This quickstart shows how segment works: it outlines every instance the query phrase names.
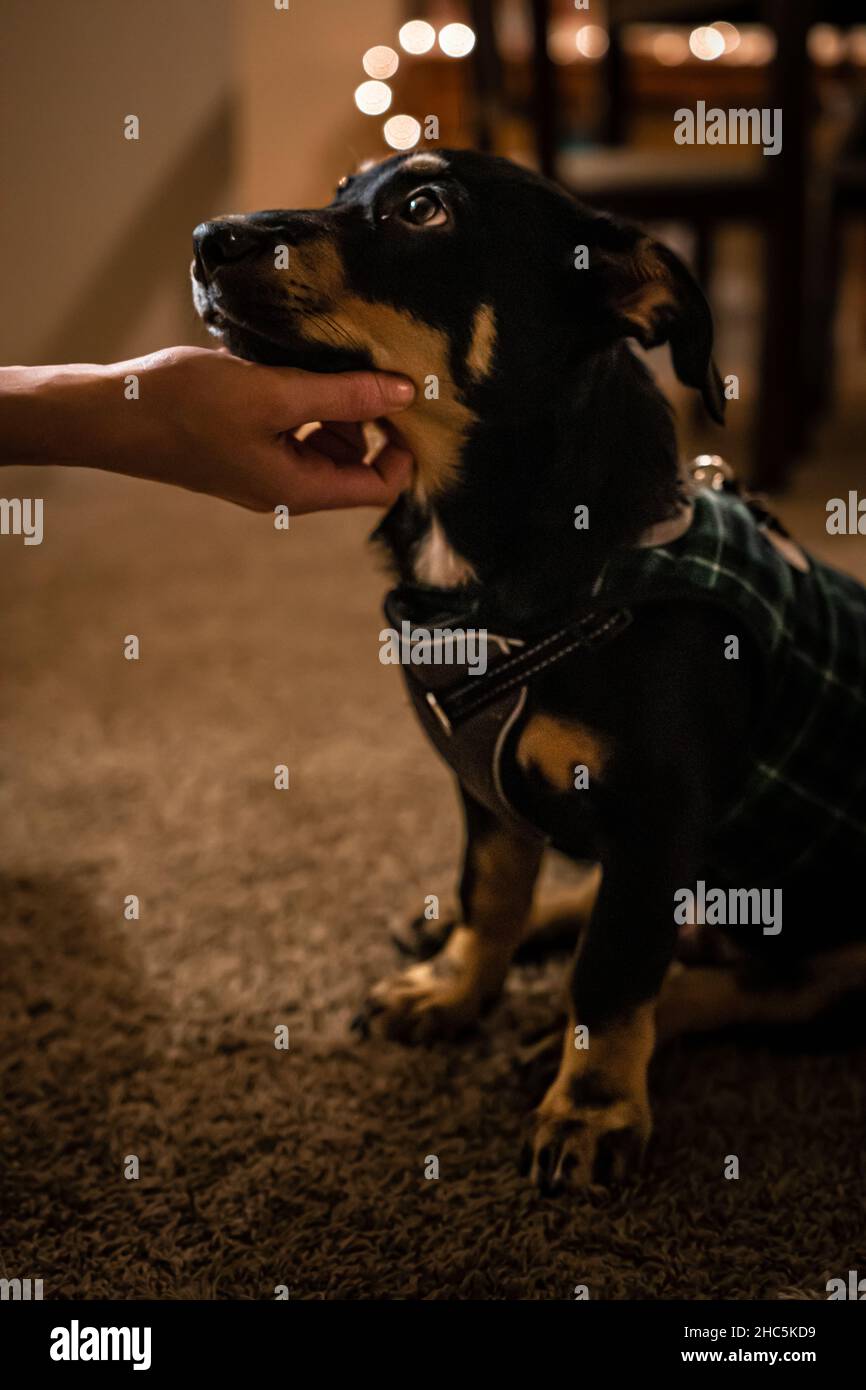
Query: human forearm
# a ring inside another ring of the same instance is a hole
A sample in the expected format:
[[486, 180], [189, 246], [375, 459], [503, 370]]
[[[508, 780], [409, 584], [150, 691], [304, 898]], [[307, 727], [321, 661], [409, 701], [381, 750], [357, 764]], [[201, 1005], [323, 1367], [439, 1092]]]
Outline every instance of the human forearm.
[[[366, 446], [359, 428], [344, 425], [393, 415], [411, 404], [415, 391], [410, 381], [381, 373], [357, 372], [325, 377], [292, 369], [259, 366], [212, 350], [180, 346], [115, 364], [0, 368], [0, 462], [82, 465], [110, 470], [207, 493], [262, 511], [283, 502], [295, 513], [345, 506], [388, 506], [411, 478], [411, 457], [392, 441], [369, 467], [363, 463]], [[300, 425], [325, 420], [345, 422], [299, 442], [294, 433]]]
[[69, 364], [53, 366], [0, 368], [0, 459], [5, 464], [85, 464], [103, 466], [116, 448], [120, 425], [111, 402], [115, 384], [111, 379], [111, 368], [94, 364]]

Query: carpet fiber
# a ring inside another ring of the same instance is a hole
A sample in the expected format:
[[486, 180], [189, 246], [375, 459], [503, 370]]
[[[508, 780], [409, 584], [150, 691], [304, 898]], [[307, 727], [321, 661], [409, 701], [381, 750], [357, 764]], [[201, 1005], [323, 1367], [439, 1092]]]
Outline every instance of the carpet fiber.
[[[863, 1146], [866, 1052], [856, 1035], [805, 1028], [800, 1037], [680, 1042], [653, 1064], [656, 1132], [642, 1177], [617, 1192], [551, 1200], [536, 1195], [515, 1170], [526, 1117], [550, 1078], [545, 1064], [520, 1060], [525, 1040], [557, 1016], [562, 960], [516, 967], [503, 1000], [469, 1041], [426, 1049], [354, 1041], [348, 1026], [367, 986], [396, 965], [388, 930], [432, 893], [451, 896], [460, 834], [451, 784], [408, 713], [398, 672], [378, 663], [380, 579], [362, 541], [370, 516], [304, 517], [290, 531], [206, 499], [108, 477], [55, 473], [45, 477], [45, 540], [41, 548], [0, 540], [3, 585], [2, 812], [0, 1276], [43, 1278], [45, 1298], [269, 1299], [284, 1284], [293, 1298], [570, 1299], [579, 1283], [596, 1299], [826, 1298], [826, 1280], [866, 1266]], [[5, 472], [6, 496], [30, 495], [22, 477]], [[290, 790], [274, 790], [274, 766], [289, 765]], [[140, 637], [140, 661], [123, 659], [126, 635]], [[726, 1155], [739, 1157], [740, 1179], [725, 1180]], [[139, 896], [140, 919], [125, 919], [124, 900]], [[439, 1158], [439, 1181], [424, 1178], [427, 1156]], [[289, 1027], [289, 1050], [274, 1048], [277, 1026]]]

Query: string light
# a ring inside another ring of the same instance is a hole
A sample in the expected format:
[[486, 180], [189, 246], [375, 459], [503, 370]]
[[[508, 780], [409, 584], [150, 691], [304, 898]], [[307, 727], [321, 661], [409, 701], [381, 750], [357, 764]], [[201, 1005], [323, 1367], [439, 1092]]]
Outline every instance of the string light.
[[399, 43], [405, 52], [415, 55], [420, 55], [429, 51], [435, 42], [436, 34], [432, 26], [425, 21], [416, 20], [408, 22], [401, 27], [398, 36]]
[[466, 57], [473, 49], [476, 41], [475, 32], [468, 26], [461, 23], [452, 23], [443, 27], [438, 36], [439, 46], [445, 55], [454, 58]]
[[577, 39], [578, 31], [573, 20], [567, 20], [551, 25], [548, 34], [547, 46], [549, 55], [552, 61], [560, 65], [567, 65], [578, 61]]
[[576, 44], [578, 51], [582, 56], [592, 60], [601, 59], [609, 48], [609, 38], [605, 29], [598, 25], [592, 24], [586, 24], [581, 27], [577, 35]]
[[366, 115], [374, 116], [382, 114], [390, 108], [392, 97], [391, 90], [386, 83], [374, 80], [362, 82], [356, 90], [354, 96], [355, 102], [359, 110]]
[[817, 24], [809, 30], [807, 44], [809, 55], [815, 63], [824, 66], [833, 66], [843, 61], [845, 47], [840, 30], [828, 24]]
[[725, 21], [716, 21], [710, 27], [721, 35], [724, 42], [724, 53], [728, 55], [734, 52], [739, 46], [741, 42], [741, 36], [739, 30], [732, 24]]
[[419, 141], [421, 136], [421, 125], [414, 117], [404, 114], [392, 116], [384, 125], [383, 132], [385, 139], [389, 146], [400, 151], [413, 148]]
[[369, 49], [364, 55], [362, 62], [364, 70], [370, 78], [383, 81], [393, 76], [397, 71], [399, 64], [399, 56], [392, 48], [380, 45]]
[[703, 26], [693, 30], [689, 39], [689, 47], [694, 56], [704, 61], [711, 61], [721, 56], [725, 49], [725, 41], [722, 35], [717, 29], [707, 26]]

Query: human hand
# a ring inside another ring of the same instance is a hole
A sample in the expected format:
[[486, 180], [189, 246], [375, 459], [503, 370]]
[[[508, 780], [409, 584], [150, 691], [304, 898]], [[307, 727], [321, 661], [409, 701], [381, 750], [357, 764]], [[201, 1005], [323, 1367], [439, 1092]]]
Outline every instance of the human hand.
[[[164, 350], [135, 361], [114, 365], [110, 371], [119, 376], [140, 375], [139, 404], [160, 417], [160, 446], [146, 474], [262, 511], [284, 503], [294, 515], [324, 509], [359, 506], [388, 507], [411, 479], [412, 456], [390, 438], [371, 463], [363, 462], [368, 448], [360, 424], [411, 405], [415, 389], [407, 379], [376, 372], [322, 374], [250, 363], [220, 351], [185, 347]], [[313, 422], [324, 422], [299, 441], [294, 431]]]
[[[221, 351], [192, 347], [176, 347], [108, 366], [78, 364], [55, 367], [13, 367], [0, 369], [0, 447], [5, 462], [81, 464], [163, 482], [220, 497], [248, 508], [265, 511], [284, 503], [294, 515], [322, 509], [361, 506], [388, 507], [411, 479], [412, 459], [383, 424], [388, 441], [370, 464], [363, 462], [368, 448], [360, 425], [411, 405], [415, 388], [406, 378], [370, 371], [328, 375], [250, 363]], [[299, 441], [295, 431], [314, 422], [319, 426]]]

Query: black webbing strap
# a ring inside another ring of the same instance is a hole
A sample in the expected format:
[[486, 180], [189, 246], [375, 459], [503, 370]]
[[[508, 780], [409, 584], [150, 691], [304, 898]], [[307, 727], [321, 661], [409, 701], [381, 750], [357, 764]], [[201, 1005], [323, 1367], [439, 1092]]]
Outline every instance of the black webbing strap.
[[631, 614], [627, 609], [599, 614], [590, 613], [579, 621], [520, 648], [518, 652], [503, 659], [482, 675], [469, 676], [450, 690], [427, 691], [426, 698], [447, 732], [477, 713], [514, 687], [520, 686], [575, 651], [595, 647], [614, 638], [631, 623]]

